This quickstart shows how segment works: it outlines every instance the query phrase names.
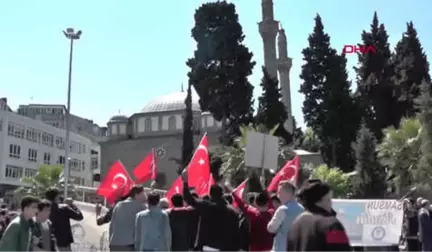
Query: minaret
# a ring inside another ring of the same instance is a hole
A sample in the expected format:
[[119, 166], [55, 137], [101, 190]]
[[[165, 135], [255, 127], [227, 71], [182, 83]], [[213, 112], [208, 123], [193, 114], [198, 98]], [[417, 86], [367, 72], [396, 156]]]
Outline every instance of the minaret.
[[279, 72], [280, 81], [279, 81], [282, 92], [282, 99], [287, 111], [288, 117], [287, 121], [284, 123], [284, 127], [288, 132], [293, 133], [293, 122], [291, 106], [290, 78], [289, 73], [290, 75], [290, 71], [292, 64], [292, 58], [288, 58], [287, 41], [285, 32], [283, 28], [279, 30], [278, 39], [278, 63], [277, 67]]
[[273, 4], [273, 0], [262, 0], [262, 20], [259, 24], [259, 31], [261, 35], [263, 40], [264, 54], [264, 64], [267, 71], [272, 78], [277, 78], [277, 66], [276, 43], [276, 37], [278, 30], [279, 25], [277, 21], [274, 20]]

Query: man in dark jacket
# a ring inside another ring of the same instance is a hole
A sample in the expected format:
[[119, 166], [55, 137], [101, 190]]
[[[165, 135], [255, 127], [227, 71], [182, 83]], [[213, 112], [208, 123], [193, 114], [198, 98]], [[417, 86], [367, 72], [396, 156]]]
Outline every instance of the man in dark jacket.
[[198, 217], [197, 213], [194, 208], [190, 207], [184, 207], [183, 197], [179, 194], [174, 194], [171, 198], [171, 200], [173, 207], [167, 210], [169, 216], [172, 235], [172, 240], [171, 251], [188, 251], [194, 248], [194, 246], [196, 235], [196, 231], [198, 223]]
[[49, 218], [52, 224], [53, 230], [57, 243], [58, 249], [61, 251], [71, 251], [71, 245], [74, 241], [70, 221], [70, 219], [77, 221], [80, 221], [84, 219], [82, 212], [73, 203], [70, 199], [65, 200], [67, 204], [58, 204], [59, 192], [58, 188], [51, 188], [46, 191], [45, 195], [46, 199], [51, 202], [51, 212]]
[[202, 251], [210, 251], [214, 250], [225, 251], [237, 251], [239, 248], [238, 242], [239, 228], [239, 218], [237, 212], [233, 209], [231, 205], [228, 205], [223, 197], [223, 191], [221, 186], [217, 185], [210, 186], [210, 201], [197, 199], [192, 196], [188, 185], [187, 172], [183, 172], [182, 177], [184, 183], [183, 188], [183, 196], [186, 203], [195, 208], [198, 214], [201, 218], [198, 234], [198, 243], [201, 248], [202, 246]]
[[288, 235], [287, 248], [288, 251], [351, 251], [351, 247], [349, 243], [348, 237], [342, 224], [336, 217], [336, 213], [332, 209], [332, 193], [328, 184], [318, 179], [309, 179], [300, 190], [298, 195], [306, 210], [296, 218]]

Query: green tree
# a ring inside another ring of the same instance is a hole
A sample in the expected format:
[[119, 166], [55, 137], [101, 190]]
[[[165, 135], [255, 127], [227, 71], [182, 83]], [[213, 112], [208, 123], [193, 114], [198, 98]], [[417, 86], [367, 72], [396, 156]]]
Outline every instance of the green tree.
[[345, 174], [341, 169], [337, 168], [330, 168], [324, 164], [312, 170], [312, 178], [320, 179], [327, 182], [330, 186], [333, 192], [334, 198], [346, 198], [349, 191], [349, 178], [348, 174]]
[[379, 24], [377, 13], [375, 12], [372, 23], [371, 28], [369, 32], [363, 31], [361, 44], [367, 47], [371, 46], [376, 49], [376, 53], [371, 52], [366, 54], [358, 53], [358, 67], [355, 68], [357, 75], [357, 88], [356, 97], [363, 113], [362, 118], [364, 118], [367, 126], [374, 134], [379, 142], [383, 135], [382, 130], [390, 126], [398, 127], [401, 117], [398, 108], [398, 97], [395, 96], [395, 86], [392, 80], [394, 72], [391, 62], [391, 55], [390, 46], [388, 42], [388, 36], [384, 24]]
[[315, 133], [312, 128], [308, 127], [309, 128], [306, 128], [304, 135], [304, 139], [302, 144], [302, 148], [305, 150], [312, 152], [319, 152], [321, 144], [320, 141]]
[[192, 92], [191, 85], [189, 82], [187, 90], [187, 95], [185, 101], [185, 113], [183, 123], [183, 138], [182, 147], [181, 168], [180, 166], [178, 172], [180, 175], [183, 170], [189, 163], [192, 157], [194, 150], [194, 142], [193, 130], [194, 132], [193, 125], [192, 98]]
[[[283, 125], [288, 117], [287, 112], [285, 106], [281, 100], [282, 97], [281, 90], [278, 85], [278, 80], [270, 76], [264, 66], [262, 69], [263, 73], [263, 77], [261, 81], [262, 93], [258, 99], [259, 103], [255, 123], [263, 125], [269, 129], [273, 128], [277, 125]], [[283, 127], [279, 127], [274, 135], [284, 138], [288, 142], [292, 142], [292, 136]]]
[[297, 148], [302, 148], [304, 141], [305, 137], [302, 128], [297, 125], [297, 120], [296, 122], [294, 115], [293, 117], [293, 127], [294, 131], [292, 137], [293, 138], [292, 141], [296, 149]]
[[379, 162], [376, 151], [376, 139], [372, 132], [363, 124], [358, 133], [357, 140], [355, 147], [357, 161], [355, 169], [357, 174], [352, 179], [352, 188], [354, 197], [359, 198], [374, 198], [378, 199], [384, 196], [387, 188], [386, 177], [386, 172]]
[[[63, 189], [63, 183], [60, 182], [60, 178], [63, 171], [64, 167], [63, 165], [41, 165], [37, 172], [36, 176], [30, 177], [25, 177], [21, 179], [21, 182], [26, 184], [26, 186], [20, 187], [15, 191], [17, 195], [21, 196], [30, 194], [36, 196], [43, 197], [46, 190], [51, 187], [55, 187]], [[72, 186], [68, 186], [68, 195], [75, 195], [75, 188]], [[73, 179], [69, 178], [69, 182], [72, 183], [74, 182]]]
[[321, 18], [318, 14], [315, 20], [315, 25], [313, 33], [309, 37], [309, 46], [302, 51], [305, 63], [302, 67], [302, 71], [300, 77], [303, 81], [300, 88], [300, 92], [304, 94], [305, 98], [302, 108], [307, 126], [312, 128], [321, 143], [321, 154], [325, 163], [332, 167], [339, 167], [344, 171], [349, 171], [353, 169], [355, 161], [353, 152], [351, 148], [351, 144], [355, 139], [355, 134], [357, 130], [359, 122], [359, 118], [355, 104], [351, 95], [350, 84], [346, 70], [346, 59], [344, 55], [338, 55], [335, 49], [331, 48], [329, 35], [325, 33]]
[[397, 89], [397, 95], [399, 98], [399, 110], [402, 116], [411, 117], [415, 116], [419, 112], [414, 101], [420, 96], [420, 86], [423, 80], [430, 82], [431, 78], [429, 74], [429, 65], [428, 61], [418, 37], [417, 32], [412, 22], [408, 22], [407, 25], [407, 29], [398, 43], [395, 50], [395, 54], [393, 58], [393, 62], [395, 69], [395, 74], [394, 79]]
[[194, 57], [189, 59], [186, 63], [190, 70], [188, 74], [189, 81], [194, 87], [200, 97], [199, 102], [202, 110], [211, 112], [215, 119], [222, 122], [222, 139], [224, 144], [229, 144], [230, 140], [228, 136], [238, 133], [239, 125], [248, 125], [253, 119], [253, 87], [248, 79], [255, 64], [252, 60], [253, 55], [243, 43], [244, 36], [234, 4], [223, 1], [218, 1], [203, 4], [196, 11], [194, 16], [195, 20], [195, 25], [192, 30], [192, 36], [197, 43], [197, 48], [194, 53]]
[[399, 128], [390, 127], [384, 130], [384, 137], [378, 147], [378, 157], [381, 164], [387, 168], [388, 172], [388, 178], [397, 195], [401, 195], [405, 190], [415, 184], [415, 179], [414, 179], [418, 160], [420, 156], [420, 131], [421, 125], [419, 120], [415, 118], [402, 118]]
[[418, 182], [422, 184], [429, 185], [432, 178], [432, 106], [431, 87], [429, 82], [423, 81], [421, 88], [421, 94], [418, 100], [418, 105], [420, 110], [419, 119], [422, 126], [420, 136], [421, 142], [420, 153], [421, 153], [417, 168], [417, 174]]

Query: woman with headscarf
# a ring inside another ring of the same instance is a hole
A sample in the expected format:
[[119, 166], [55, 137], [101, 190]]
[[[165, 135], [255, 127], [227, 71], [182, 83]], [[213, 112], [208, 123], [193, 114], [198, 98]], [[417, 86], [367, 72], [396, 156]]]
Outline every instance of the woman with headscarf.
[[296, 218], [288, 235], [287, 247], [287, 251], [352, 251], [351, 247], [349, 243], [348, 237], [342, 224], [336, 217], [336, 213], [332, 210], [332, 192], [328, 184], [318, 179], [309, 179], [298, 192], [298, 196], [304, 207], [305, 211]]

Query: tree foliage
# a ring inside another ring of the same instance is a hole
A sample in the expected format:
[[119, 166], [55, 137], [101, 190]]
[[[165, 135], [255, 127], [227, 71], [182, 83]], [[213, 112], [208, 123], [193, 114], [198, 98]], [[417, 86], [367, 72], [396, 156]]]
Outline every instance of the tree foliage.
[[399, 128], [390, 127], [384, 130], [384, 137], [380, 145], [377, 147], [379, 160], [382, 165], [388, 169], [388, 178], [398, 195], [399, 195], [414, 184], [415, 180], [414, 178], [418, 160], [420, 155], [420, 136], [419, 134], [421, 126], [420, 121], [415, 118], [405, 118], [401, 120]]
[[418, 105], [420, 110], [419, 119], [422, 127], [420, 134], [421, 140], [420, 153], [421, 153], [417, 168], [417, 172], [418, 182], [422, 184], [429, 185], [432, 178], [432, 106], [431, 87], [429, 82], [424, 81], [421, 86], [421, 94], [418, 100]]
[[[294, 131], [292, 135], [292, 142], [295, 148], [303, 148], [303, 144], [305, 139], [305, 136], [301, 127], [297, 125], [297, 122], [294, 116], [292, 117], [293, 123], [293, 127]], [[317, 152], [319, 149], [318, 147]]]
[[393, 80], [394, 70], [391, 63], [391, 55], [390, 46], [388, 42], [388, 36], [384, 24], [379, 24], [377, 13], [375, 12], [372, 23], [371, 28], [369, 32], [363, 31], [361, 44], [367, 47], [372, 46], [376, 49], [376, 53], [358, 54], [358, 67], [355, 68], [357, 75], [357, 101], [360, 106], [363, 113], [362, 118], [364, 119], [367, 126], [374, 134], [379, 142], [383, 135], [382, 130], [390, 126], [397, 127], [402, 116], [398, 109], [398, 98], [395, 94], [395, 86]]
[[[56, 187], [61, 189], [64, 188], [64, 184], [60, 182], [61, 175], [64, 169], [64, 165], [41, 165], [36, 175], [32, 177], [25, 177], [21, 179], [22, 184], [23, 183], [27, 185], [19, 188], [15, 192], [18, 196], [28, 195], [32, 195], [40, 197], [44, 197], [44, 194], [47, 189], [51, 187]], [[75, 195], [75, 189], [71, 184], [68, 188], [68, 195]], [[73, 179], [69, 177], [69, 183], [74, 183]]]
[[420, 95], [420, 86], [423, 80], [430, 82], [429, 65], [427, 59], [420, 42], [415, 28], [413, 23], [409, 22], [407, 25], [407, 29], [398, 43], [395, 49], [395, 54], [393, 58], [393, 62], [395, 69], [394, 81], [396, 85], [397, 95], [399, 99], [399, 105], [398, 109], [401, 115], [408, 117], [414, 117], [419, 112], [415, 104], [417, 99]]
[[179, 175], [183, 170], [189, 163], [191, 159], [194, 152], [194, 148], [193, 129], [194, 125], [193, 124], [192, 99], [192, 88], [190, 83], [188, 84], [187, 95], [185, 101], [185, 113], [183, 121], [183, 137], [182, 148], [181, 167], [179, 167]]
[[[281, 90], [278, 85], [278, 80], [270, 76], [264, 66], [262, 69], [263, 73], [263, 77], [261, 81], [262, 93], [258, 100], [258, 109], [256, 117], [255, 123], [263, 125], [267, 128], [270, 129], [278, 125], [284, 125], [285, 121], [287, 120], [288, 116], [285, 106], [282, 101], [282, 97]], [[282, 127], [278, 127], [274, 135], [284, 138], [288, 142], [292, 141], [291, 135]]]
[[345, 198], [349, 192], [349, 176], [340, 169], [338, 168], [330, 168], [324, 164], [319, 166], [312, 171], [312, 178], [320, 179], [327, 182], [330, 186], [333, 192], [334, 198]]
[[248, 76], [252, 75], [252, 70], [255, 64], [252, 60], [253, 55], [243, 43], [244, 36], [234, 4], [223, 1], [204, 3], [196, 10], [194, 17], [195, 21], [195, 25], [192, 30], [192, 37], [197, 43], [197, 48], [194, 53], [194, 57], [189, 59], [186, 63], [190, 70], [188, 74], [189, 81], [194, 87], [200, 98], [199, 102], [202, 110], [211, 112], [215, 119], [222, 122], [223, 130], [223, 141], [226, 145], [229, 142], [227, 136], [237, 132], [240, 125], [247, 125], [253, 120], [253, 87], [248, 80]]
[[378, 160], [376, 150], [376, 139], [372, 132], [363, 124], [358, 133], [357, 139], [355, 147], [357, 161], [355, 169], [356, 174], [352, 182], [353, 195], [357, 198], [373, 198], [377, 199], [381, 198], [385, 195], [387, 187], [386, 178], [386, 172]]
[[352, 170], [355, 162], [353, 153], [351, 148], [351, 144], [355, 139], [355, 135], [359, 122], [359, 118], [355, 104], [351, 95], [350, 84], [346, 70], [346, 59], [344, 55], [338, 55], [335, 49], [331, 48], [329, 35], [324, 32], [324, 28], [319, 14], [315, 19], [315, 25], [313, 33], [308, 37], [309, 46], [302, 51], [305, 63], [302, 67], [302, 71], [300, 77], [303, 81], [300, 90], [305, 96], [302, 108], [307, 126], [312, 128], [321, 143], [320, 149], [324, 161], [330, 166], [337, 166], [346, 172]]

